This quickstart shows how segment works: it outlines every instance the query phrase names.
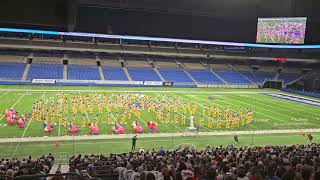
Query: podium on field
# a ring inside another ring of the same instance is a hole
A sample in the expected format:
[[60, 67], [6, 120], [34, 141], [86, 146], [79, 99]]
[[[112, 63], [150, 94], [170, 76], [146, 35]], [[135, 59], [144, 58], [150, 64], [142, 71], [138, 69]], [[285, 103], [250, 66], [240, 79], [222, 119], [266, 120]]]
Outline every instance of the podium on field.
[[189, 127], [186, 128], [184, 134], [185, 137], [188, 133], [194, 133], [194, 135], [198, 135], [199, 128], [197, 127], [195, 127], [194, 122], [194, 116], [191, 116], [190, 119], [190, 123]]

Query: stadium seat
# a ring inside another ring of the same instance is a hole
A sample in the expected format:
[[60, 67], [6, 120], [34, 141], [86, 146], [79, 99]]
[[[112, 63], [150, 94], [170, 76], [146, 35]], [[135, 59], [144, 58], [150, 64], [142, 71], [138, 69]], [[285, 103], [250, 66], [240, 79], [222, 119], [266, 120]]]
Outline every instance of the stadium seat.
[[161, 75], [162, 75], [165, 80], [175, 82], [194, 82], [189, 77], [183, 70], [179, 69], [164, 69], [160, 68], [159, 71]]
[[68, 68], [68, 79], [73, 80], [100, 80], [100, 76], [98, 71], [98, 67], [94, 66], [75, 65], [69, 65]]
[[203, 83], [207, 83], [222, 84], [223, 82], [217, 77], [209, 71], [207, 70], [188, 70], [188, 71], [196, 81]]
[[103, 71], [105, 78], [105, 79], [110, 80], [122, 80], [127, 81], [128, 79], [125, 73], [121, 67], [103, 67]]
[[133, 80], [142, 81], [161, 81], [161, 80], [153, 69], [147, 68], [128, 68], [129, 73]]
[[63, 65], [61, 64], [31, 64], [30, 67], [27, 77], [27, 79], [63, 79]]
[[13, 63], [0, 63], [0, 78], [3, 79], [10, 79], [17, 80], [22, 78], [22, 74], [23, 74], [25, 68], [25, 64]]
[[284, 80], [284, 84], [287, 84], [293, 81], [299, 77], [299, 76], [298, 74], [286, 73], [282, 73], [280, 74], [278, 79], [283, 80]]
[[253, 82], [262, 84], [260, 83], [262, 83], [266, 80], [264, 79], [270, 79], [274, 78], [274, 74], [269, 72], [257, 72], [253, 73], [249, 72], [243, 72], [241, 73]]
[[234, 84], [245, 84], [252, 83], [249, 80], [242, 76], [239, 72], [231, 71], [216, 71], [217, 74], [222, 78], [229, 83]]

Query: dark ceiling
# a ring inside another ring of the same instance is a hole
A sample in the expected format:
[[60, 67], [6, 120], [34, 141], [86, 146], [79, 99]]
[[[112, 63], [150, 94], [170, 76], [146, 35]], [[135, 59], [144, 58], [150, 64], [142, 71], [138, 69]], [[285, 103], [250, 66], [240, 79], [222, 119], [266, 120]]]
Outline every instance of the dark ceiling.
[[2, 0], [0, 8], [0, 21], [2, 26], [21, 27], [33, 27], [58, 30], [71, 30], [101, 33], [107, 33], [111, 31], [115, 34], [121, 34], [153, 36], [213, 40], [245, 42], [255, 42], [257, 21], [258, 17], [307, 17], [306, 44], [320, 44], [320, 0], [53, 0], [49, 1], [37, 0]]

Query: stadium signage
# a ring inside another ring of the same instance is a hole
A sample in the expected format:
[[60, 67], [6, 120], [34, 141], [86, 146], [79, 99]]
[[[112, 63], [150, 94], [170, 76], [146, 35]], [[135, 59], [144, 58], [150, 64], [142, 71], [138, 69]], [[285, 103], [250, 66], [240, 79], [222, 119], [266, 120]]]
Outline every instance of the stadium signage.
[[161, 81], [144, 81], [144, 85], [147, 86], [162, 86], [163, 84], [163, 82]]
[[32, 83], [43, 84], [53, 84], [57, 81], [54, 79], [34, 79], [33, 78]]
[[163, 86], [173, 86], [173, 82], [163, 82]]

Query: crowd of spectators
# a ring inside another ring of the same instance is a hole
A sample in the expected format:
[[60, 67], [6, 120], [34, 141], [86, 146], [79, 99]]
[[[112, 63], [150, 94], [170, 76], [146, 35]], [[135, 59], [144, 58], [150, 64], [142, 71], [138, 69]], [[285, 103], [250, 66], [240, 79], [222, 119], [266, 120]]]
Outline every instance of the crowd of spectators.
[[70, 158], [70, 168], [72, 172], [77, 171], [81, 171], [85, 172], [102, 167], [109, 170], [113, 170], [118, 173], [117, 180], [281, 180], [320, 180], [320, 159], [319, 155], [320, 149], [320, 145], [313, 144], [309, 145], [275, 146], [253, 147], [242, 147], [236, 148], [231, 145], [226, 147], [208, 147], [203, 150], [196, 150], [188, 148], [172, 151], [167, 151], [162, 148], [159, 150], [133, 152], [120, 154], [111, 154], [107, 156], [101, 155], [75, 156]]
[[10, 179], [10, 177], [14, 177], [26, 175], [39, 175], [48, 174], [50, 171], [54, 162], [54, 157], [50, 154], [47, 156], [41, 156], [40, 158], [34, 159], [30, 156], [28, 158], [24, 158], [20, 160], [16, 158], [8, 159], [1, 159], [0, 162], [0, 177], [7, 176], [8, 178], [6, 179]]

